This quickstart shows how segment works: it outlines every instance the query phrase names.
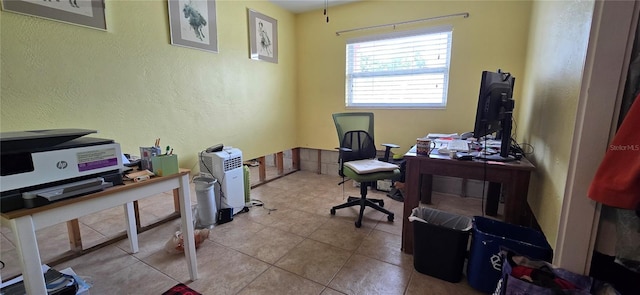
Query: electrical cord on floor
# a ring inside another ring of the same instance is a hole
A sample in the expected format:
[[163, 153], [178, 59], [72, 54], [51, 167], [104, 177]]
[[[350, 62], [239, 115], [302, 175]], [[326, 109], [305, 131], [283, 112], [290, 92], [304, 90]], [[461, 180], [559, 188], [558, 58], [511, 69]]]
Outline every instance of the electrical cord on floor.
[[345, 198], [345, 188], [344, 183], [349, 180], [345, 180], [345, 179], [344, 175], [342, 178], [342, 182], [337, 185], [341, 185], [342, 189], [342, 199], [344, 202]]
[[[346, 193], [345, 192], [345, 187], [344, 183], [345, 183], [352, 180], [352, 179], [347, 178], [344, 176], [342, 176], [342, 181], [337, 184], [342, 187], [342, 197], [343, 201], [344, 201]], [[362, 185], [361, 183], [360, 185]]]
[[276, 208], [267, 208], [262, 200], [255, 199], [251, 199], [249, 204], [251, 205], [248, 207], [261, 207], [269, 212], [268, 213], [269, 215], [272, 211], [276, 211], [278, 209]]

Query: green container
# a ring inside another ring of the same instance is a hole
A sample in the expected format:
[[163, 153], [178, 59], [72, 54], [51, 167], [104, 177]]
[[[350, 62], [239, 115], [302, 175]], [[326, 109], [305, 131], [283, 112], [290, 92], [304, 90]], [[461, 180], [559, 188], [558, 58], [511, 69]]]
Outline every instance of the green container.
[[153, 171], [157, 176], [165, 176], [178, 173], [179, 172], [177, 155], [173, 154], [174, 155], [164, 155], [156, 156], [151, 158], [152, 163]]
[[249, 167], [245, 165], [244, 167], [243, 165], [244, 173], [244, 188], [245, 204], [248, 204], [250, 201], [250, 171]]

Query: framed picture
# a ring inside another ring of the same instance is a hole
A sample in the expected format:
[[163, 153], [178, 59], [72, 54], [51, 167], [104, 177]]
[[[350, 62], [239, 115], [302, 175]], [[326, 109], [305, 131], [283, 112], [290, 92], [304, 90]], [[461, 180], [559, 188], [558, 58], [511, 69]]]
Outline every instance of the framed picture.
[[256, 60], [261, 60], [274, 63], [278, 63], [278, 39], [277, 20], [255, 11], [248, 9], [249, 27], [250, 58]]
[[169, 0], [168, 4], [171, 44], [178, 46], [186, 47], [218, 53], [216, 14], [216, 5], [214, 0]]
[[34, 0], [2, 0], [2, 9], [6, 11], [48, 19], [97, 29], [106, 30], [105, 9], [103, 0]]

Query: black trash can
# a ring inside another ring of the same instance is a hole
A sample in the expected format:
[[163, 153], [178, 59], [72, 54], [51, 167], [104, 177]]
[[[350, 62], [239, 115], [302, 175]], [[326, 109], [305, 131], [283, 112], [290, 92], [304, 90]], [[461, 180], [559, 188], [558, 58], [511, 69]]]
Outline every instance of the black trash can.
[[468, 246], [469, 233], [472, 227], [472, 220], [470, 217], [462, 216], [430, 208], [422, 207], [417, 207], [412, 210], [412, 214], [409, 218], [413, 225], [414, 233], [414, 267], [418, 272], [451, 282], [460, 282]]
[[553, 255], [553, 250], [542, 233], [533, 229], [479, 216], [474, 216], [472, 235], [469, 258], [467, 266], [467, 278], [470, 286], [480, 291], [487, 293], [492, 293], [496, 288], [497, 283], [501, 276], [502, 268], [500, 253], [501, 247], [503, 247], [530, 258], [551, 262]]

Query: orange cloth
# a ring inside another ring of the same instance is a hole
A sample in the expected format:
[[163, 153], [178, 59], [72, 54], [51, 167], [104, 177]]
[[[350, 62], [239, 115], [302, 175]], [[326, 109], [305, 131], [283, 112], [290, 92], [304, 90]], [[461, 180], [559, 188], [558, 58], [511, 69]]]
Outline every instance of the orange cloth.
[[640, 209], [640, 95], [638, 96], [624, 119], [608, 149], [603, 160], [598, 169], [589, 189], [588, 196], [592, 199], [608, 206], [625, 209], [635, 210]]

